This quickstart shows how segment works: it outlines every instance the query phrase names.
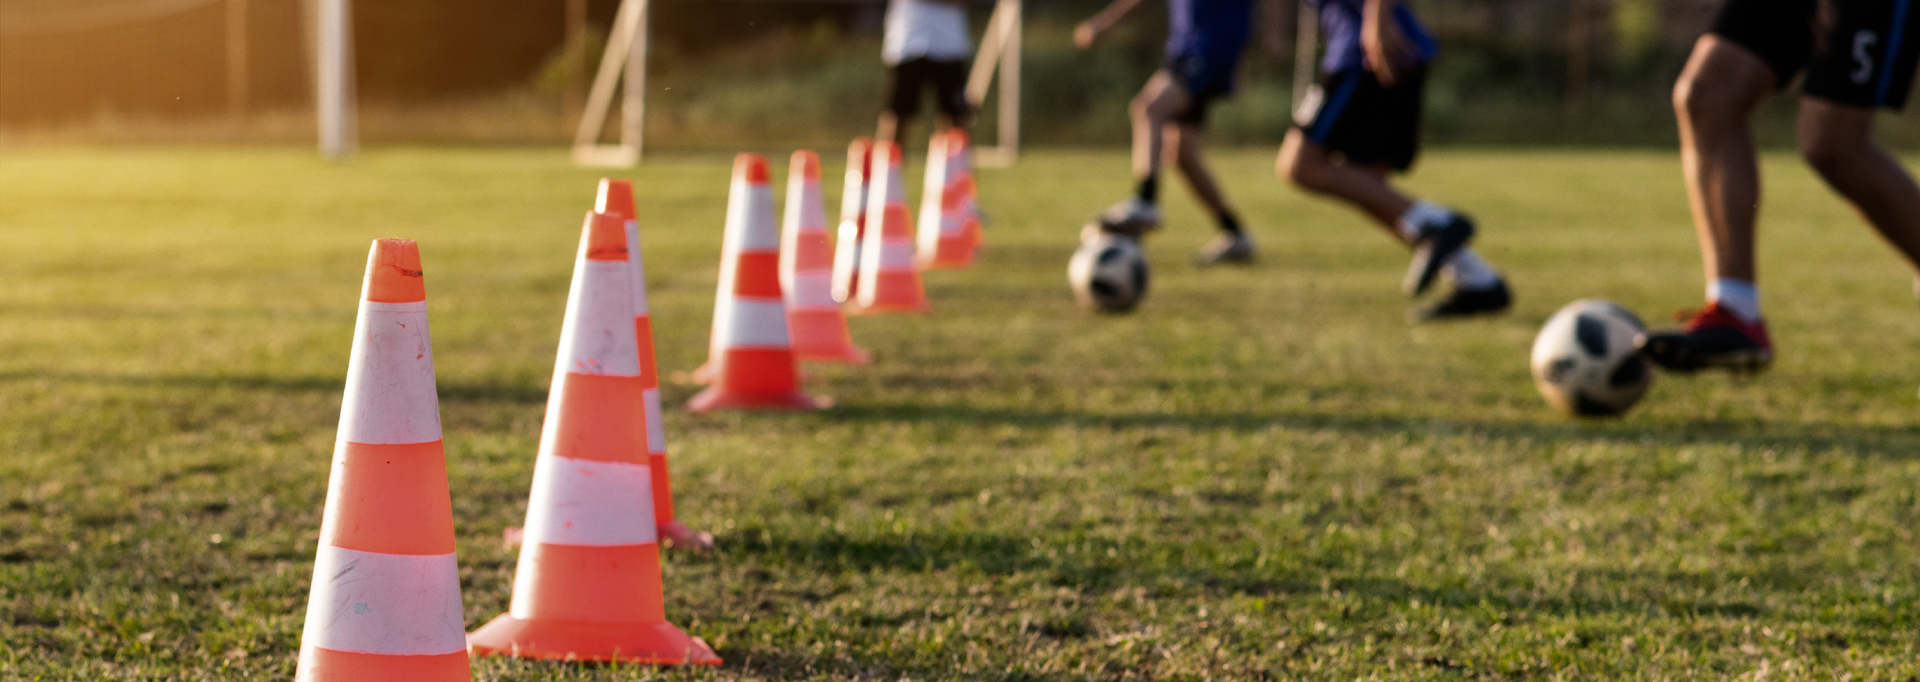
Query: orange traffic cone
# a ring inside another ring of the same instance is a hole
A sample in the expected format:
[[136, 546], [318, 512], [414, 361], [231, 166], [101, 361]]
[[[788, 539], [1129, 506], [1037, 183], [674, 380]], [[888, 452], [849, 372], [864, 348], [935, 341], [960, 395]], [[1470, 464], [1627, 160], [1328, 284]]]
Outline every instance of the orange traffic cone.
[[861, 314], [897, 312], [923, 312], [929, 309], [918, 272], [914, 266], [914, 246], [910, 216], [906, 204], [901, 168], [901, 155], [898, 146], [889, 141], [878, 141], [873, 148], [873, 174], [868, 190], [867, 228], [861, 245], [861, 286], [850, 307], [850, 312]]
[[831, 297], [832, 248], [828, 239], [818, 156], [810, 151], [795, 151], [791, 157], [780, 253], [780, 282], [784, 292], [793, 352], [801, 360], [836, 361], [862, 365], [870, 361], [870, 353], [853, 345], [840, 304]]
[[381, 238], [373, 242], [364, 281], [296, 676], [302, 682], [394, 682], [471, 680], [463, 636], [463, 609], [420, 260], [415, 241]]
[[704, 641], [689, 636], [665, 620], [657, 535], [643, 419], [644, 387], [635, 331], [630, 266], [622, 217], [589, 212], [577, 258], [537, 460], [510, 610], [466, 637], [473, 654], [593, 660], [621, 660], [660, 664], [721, 662]]
[[659, 533], [677, 545], [709, 550], [714, 544], [711, 533], [695, 531], [676, 519], [667, 463], [658, 370], [633, 189], [629, 180], [602, 179], [598, 187], [595, 211], [620, 216], [625, 222], [635, 314], [634, 322], [643, 389], [648, 461], [651, 473], [655, 518]]
[[845, 303], [852, 301], [859, 288], [859, 259], [864, 230], [872, 151], [870, 138], [861, 137], [854, 140], [849, 146], [841, 206], [841, 216], [837, 231], [830, 292], [835, 301]]
[[797, 368], [790, 344], [779, 278], [779, 238], [765, 156], [743, 153], [736, 157], [726, 223], [710, 353], [708, 364], [712, 385], [691, 399], [686, 407], [695, 413], [723, 409], [818, 409], [821, 405], [800, 391]]
[[918, 225], [918, 263], [922, 269], [958, 268], [971, 266], [980, 235], [976, 192], [965, 131], [951, 129], [932, 136]]

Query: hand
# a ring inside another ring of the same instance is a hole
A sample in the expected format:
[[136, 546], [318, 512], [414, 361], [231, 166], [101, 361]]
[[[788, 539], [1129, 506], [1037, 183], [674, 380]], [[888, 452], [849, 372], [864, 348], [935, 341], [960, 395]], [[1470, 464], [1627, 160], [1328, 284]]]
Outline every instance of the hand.
[[1370, 68], [1382, 86], [1392, 87], [1396, 79], [1396, 69], [1411, 62], [1412, 50], [1406, 37], [1395, 24], [1390, 12], [1391, 4], [1397, 0], [1368, 0], [1362, 28], [1361, 42]]
[[1090, 49], [1094, 44], [1100, 30], [1091, 20], [1078, 23], [1075, 27], [1073, 33], [1073, 38], [1075, 46], [1082, 50]]

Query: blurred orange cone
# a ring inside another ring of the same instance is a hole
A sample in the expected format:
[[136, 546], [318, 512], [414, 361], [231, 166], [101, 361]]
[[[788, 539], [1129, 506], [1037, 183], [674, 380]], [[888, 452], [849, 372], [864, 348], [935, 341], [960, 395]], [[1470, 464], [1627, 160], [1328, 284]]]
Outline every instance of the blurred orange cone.
[[722, 261], [708, 364], [712, 385], [691, 399], [686, 408], [697, 413], [721, 409], [818, 409], [821, 405], [800, 391], [796, 364], [790, 343], [779, 277], [779, 233], [775, 223], [767, 160], [763, 155], [742, 153], [736, 157], [725, 229]]
[[472, 679], [463, 634], [463, 608], [419, 252], [412, 240], [375, 239], [365, 275], [296, 675], [301, 682], [429, 682]]
[[850, 307], [850, 312], [857, 314], [900, 312], [924, 312], [929, 309], [918, 272], [914, 266], [914, 246], [910, 214], [907, 208], [901, 170], [901, 155], [898, 146], [889, 141], [878, 141], [873, 148], [873, 171], [868, 190], [868, 209], [860, 263], [862, 284]]
[[695, 531], [676, 519], [666, 453], [658, 370], [633, 189], [630, 181], [621, 179], [601, 179], [597, 193], [595, 211], [618, 216], [624, 220], [633, 295], [635, 331], [644, 397], [644, 416], [656, 522], [660, 533], [677, 546], [687, 546], [704, 550], [714, 546], [711, 533]]
[[850, 337], [846, 320], [839, 303], [831, 296], [832, 247], [828, 239], [818, 156], [810, 151], [795, 151], [791, 157], [780, 253], [780, 280], [785, 296], [793, 352], [798, 359], [864, 364], [870, 361], [870, 353], [855, 346]]
[[859, 260], [865, 220], [872, 153], [872, 144], [869, 138], [862, 137], [854, 140], [849, 146], [847, 167], [844, 180], [840, 222], [837, 229], [830, 293], [835, 301], [845, 303], [852, 301], [859, 288]]
[[951, 129], [932, 136], [919, 217], [917, 262], [922, 269], [957, 268], [971, 266], [980, 235], [976, 192], [965, 131]]
[[689, 636], [665, 620], [651, 478], [643, 422], [644, 387], [635, 331], [632, 278], [622, 217], [589, 212], [578, 254], [535, 471], [510, 610], [466, 637], [474, 655], [633, 661], [660, 664], [721, 662], [704, 641]]

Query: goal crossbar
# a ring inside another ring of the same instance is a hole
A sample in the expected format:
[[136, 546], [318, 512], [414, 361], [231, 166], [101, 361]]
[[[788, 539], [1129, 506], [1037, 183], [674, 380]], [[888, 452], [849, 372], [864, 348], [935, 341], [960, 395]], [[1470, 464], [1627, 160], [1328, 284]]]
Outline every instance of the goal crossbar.
[[[632, 167], [641, 161], [644, 145], [644, 133], [649, 0], [622, 0], [577, 128], [571, 153], [574, 164], [590, 167]], [[1009, 166], [1018, 154], [1020, 131], [1020, 95], [1022, 15], [1023, 0], [997, 0], [967, 81], [966, 98], [977, 110], [985, 101], [997, 72], [999, 78], [998, 127], [995, 146], [975, 148], [975, 162], [984, 166]], [[618, 142], [610, 145], [600, 141], [615, 100], [616, 90], [620, 90], [621, 120]]]

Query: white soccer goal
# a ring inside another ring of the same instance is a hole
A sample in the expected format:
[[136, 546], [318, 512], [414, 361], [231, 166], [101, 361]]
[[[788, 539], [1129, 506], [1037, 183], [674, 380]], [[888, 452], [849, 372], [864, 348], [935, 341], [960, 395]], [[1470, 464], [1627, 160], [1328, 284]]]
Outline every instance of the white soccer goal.
[[[648, 8], [651, 0], [622, 0], [575, 135], [571, 158], [578, 165], [590, 167], [631, 167], [640, 161], [644, 147], [644, 118], [646, 95]], [[976, 108], [984, 103], [997, 70], [1000, 82], [998, 138], [995, 146], [975, 149], [974, 158], [979, 165], [1011, 165], [1018, 152], [1020, 125], [1020, 52], [1023, 0], [998, 0], [988, 22], [968, 80], [967, 97]], [[621, 122], [618, 143], [601, 143], [602, 132], [613, 107], [616, 89], [621, 90]]]
[[351, 0], [305, 0], [308, 19], [309, 53], [312, 57], [319, 150], [326, 159], [340, 159], [355, 153], [358, 148], [357, 110], [353, 44]]

